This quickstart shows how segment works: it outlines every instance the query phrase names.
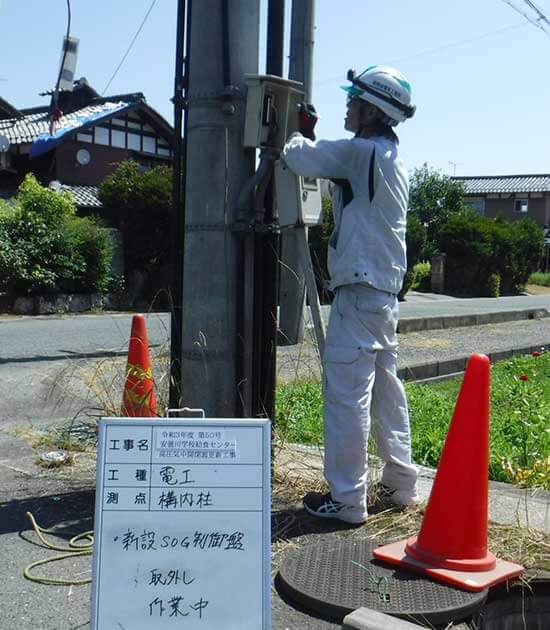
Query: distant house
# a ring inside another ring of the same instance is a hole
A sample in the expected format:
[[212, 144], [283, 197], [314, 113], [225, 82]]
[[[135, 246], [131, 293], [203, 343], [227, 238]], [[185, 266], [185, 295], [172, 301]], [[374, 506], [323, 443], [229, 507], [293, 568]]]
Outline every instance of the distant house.
[[78, 208], [85, 212], [102, 208], [97, 196], [97, 186], [104, 177], [112, 172], [119, 161], [132, 159], [147, 167], [172, 163], [173, 127], [147, 103], [142, 92], [102, 97], [83, 78], [74, 82], [74, 89], [59, 93], [59, 109], [64, 113], [54, 126], [50, 127], [49, 106], [17, 109], [0, 97], [0, 197], [9, 198], [14, 195], [25, 175], [32, 172], [42, 184], [71, 192]]
[[463, 182], [466, 194], [465, 202], [478, 212], [489, 217], [501, 216], [510, 219], [533, 218], [541, 227], [550, 226], [550, 174], [540, 174], [536, 175], [482, 176], [472, 177], [453, 177], [452, 179]]

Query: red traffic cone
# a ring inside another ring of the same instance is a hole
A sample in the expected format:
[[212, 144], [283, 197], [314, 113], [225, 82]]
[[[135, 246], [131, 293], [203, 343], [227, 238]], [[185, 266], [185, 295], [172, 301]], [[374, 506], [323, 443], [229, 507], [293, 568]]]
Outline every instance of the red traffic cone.
[[419, 534], [411, 539], [378, 548], [373, 553], [376, 558], [423, 572], [435, 578], [472, 591], [478, 591], [521, 574], [524, 567], [496, 558], [487, 548], [488, 506], [489, 405], [490, 383], [490, 361], [485, 355], [475, 354], [470, 357], [449, 429]]
[[121, 415], [135, 417], [158, 417], [156, 398], [145, 318], [140, 313], [133, 316], [124, 389]]

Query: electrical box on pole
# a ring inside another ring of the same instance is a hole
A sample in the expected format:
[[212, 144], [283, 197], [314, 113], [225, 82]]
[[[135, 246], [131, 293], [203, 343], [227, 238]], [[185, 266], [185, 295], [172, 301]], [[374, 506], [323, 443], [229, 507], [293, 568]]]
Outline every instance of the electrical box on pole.
[[[319, 180], [300, 176], [292, 172], [281, 158], [275, 162], [274, 174], [275, 196], [276, 200], [274, 218], [278, 228], [290, 232], [296, 231], [298, 235], [297, 252], [299, 259], [298, 270], [304, 277], [312, 313], [319, 351], [321, 355], [324, 347], [324, 325], [322, 320], [314, 273], [308, 246], [305, 227], [322, 223], [322, 203]], [[305, 101], [301, 83], [270, 75], [246, 75], [247, 91], [246, 112], [243, 145], [250, 147], [270, 147], [281, 150], [289, 136], [299, 129], [299, 118], [300, 104]]]
[[[246, 75], [247, 93], [246, 115], [243, 144], [248, 147], [260, 147], [268, 145], [281, 150], [289, 136], [299, 128], [299, 105], [305, 101], [301, 83], [271, 75]], [[293, 173], [281, 159], [275, 163], [275, 188], [278, 223], [280, 228], [315, 225], [321, 222], [322, 210], [320, 187], [318, 179], [300, 177]]]
[[281, 228], [310, 226], [322, 223], [322, 204], [319, 180], [317, 179], [298, 176], [290, 170], [283, 160], [278, 160], [275, 165], [275, 180], [276, 198], [279, 224]]
[[[289, 135], [298, 129], [299, 123], [299, 104], [304, 101], [304, 95], [301, 83], [283, 79], [277, 76], [269, 75], [246, 75], [247, 93], [246, 115], [243, 144], [247, 147], [260, 147], [270, 143], [274, 148], [282, 149]], [[276, 131], [273, 138], [269, 138], [270, 130], [274, 124]], [[273, 116], [277, 117], [273, 121]]]

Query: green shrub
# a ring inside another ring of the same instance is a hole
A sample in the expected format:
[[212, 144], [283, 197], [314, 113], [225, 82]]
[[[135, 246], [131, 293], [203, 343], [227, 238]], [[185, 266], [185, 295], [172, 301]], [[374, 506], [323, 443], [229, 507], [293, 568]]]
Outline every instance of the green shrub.
[[410, 211], [407, 216], [407, 229], [406, 236], [407, 258], [407, 271], [404, 278], [403, 285], [398, 297], [401, 302], [410, 288], [414, 281], [414, 266], [419, 262], [421, 254], [426, 245], [427, 237], [427, 233], [426, 228], [420, 220], [416, 213]]
[[429, 292], [431, 289], [431, 263], [427, 261], [423, 261], [416, 264], [413, 268], [413, 281], [411, 289], [423, 292]]
[[[122, 231], [124, 238], [125, 269], [129, 272], [137, 270], [149, 271], [154, 267], [158, 268], [170, 263], [173, 207], [172, 200], [172, 169], [164, 165], [145, 170], [136, 162], [130, 160], [120, 162], [113, 173], [105, 178], [100, 184], [98, 194], [103, 206], [104, 214], [114, 226]], [[153, 291], [160, 289], [156, 286]]]
[[531, 284], [542, 286], [550, 287], [550, 273], [535, 272], [529, 276], [528, 283]]
[[535, 222], [529, 219], [511, 222], [501, 218], [491, 219], [468, 210], [451, 215], [446, 223], [440, 227], [437, 237], [437, 243], [439, 250], [447, 254], [445, 284], [449, 290], [470, 295], [485, 295], [495, 283], [488, 279], [494, 274], [500, 274], [500, 290], [502, 294], [516, 293], [522, 290], [532, 272], [537, 268], [543, 244], [543, 231]]
[[[63, 275], [60, 285], [63, 290], [72, 291], [95, 292], [104, 292], [108, 290], [111, 282], [111, 263], [113, 250], [111, 242], [106, 231], [100, 225], [97, 219], [90, 217], [75, 218], [67, 222], [65, 229], [65, 236], [69, 243], [73, 254], [72, 263], [65, 268], [70, 272]], [[76, 273], [69, 273], [74, 269]]]
[[500, 295], [501, 277], [499, 273], [492, 273], [488, 278], [486, 288], [486, 293], [488, 297], [499, 297]]
[[110, 266], [110, 255], [103, 242], [103, 238], [93, 220], [77, 218], [74, 203], [69, 193], [60, 193], [40, 185], [33, 175], [27, 175], [13, 201], [0, 207], [0, 274], [4, 287], [14, 293], [56, 292], [62, 290], [86, 291], [91, 290], [103, 291], [108, 281]]

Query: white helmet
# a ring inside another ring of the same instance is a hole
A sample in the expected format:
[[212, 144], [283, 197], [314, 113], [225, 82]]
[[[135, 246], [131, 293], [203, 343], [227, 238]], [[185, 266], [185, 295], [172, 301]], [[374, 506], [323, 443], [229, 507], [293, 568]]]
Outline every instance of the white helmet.
[[378, 107], [388, 118], [388, 124], [394, 126], [413, 116], [416, 108], [412, 103], [411, 86], [405, 77], [397, 70], [388, 66], [372, 65], [357, 76], [353, 70], [348, 70], [347, 79], [352, 85], [341, 87], [352, 97], [358, 97]]

